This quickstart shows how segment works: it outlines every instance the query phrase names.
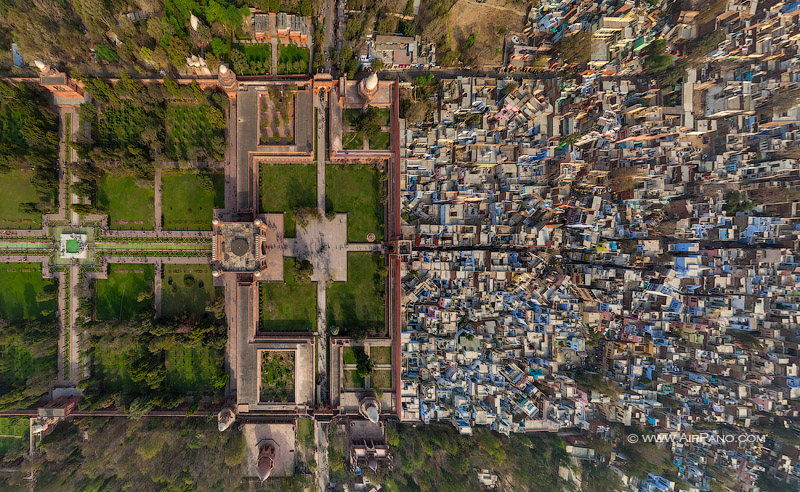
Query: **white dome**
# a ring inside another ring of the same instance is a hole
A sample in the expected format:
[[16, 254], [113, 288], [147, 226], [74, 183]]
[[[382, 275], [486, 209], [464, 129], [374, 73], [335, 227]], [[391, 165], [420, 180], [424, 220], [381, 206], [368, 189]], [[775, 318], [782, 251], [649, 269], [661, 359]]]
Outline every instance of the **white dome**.
[[369, 406], [366, 411], [367, 417], [371, 422], [376, 423], [379, 421], [379, 416], [377, 408], [373, 405]]
[[40, 60], [35, 60], [33, 63], [40, 71], [45, 69], [47, 65], [43, 62]]
[[193, 14], [191, 14], [190, 17], [190, 24], [193, 30], [197, 31], [199, 23], [199, 19]]
[[254, 221], [254, 225], [258, 227], [262, 225], [263, 223], [263, 222], [260, 218], [256, 218]]
[[378, 84], [378, 78], [377, 74], [373, 73], [372, 72], [367, 78], [365, 82], [365, 89], [368, 91], [372, 91], [376, 89]]
[[224, 64], [220, 64], [219, 66], [219, 70], [220, 74], [226, 74], [228, 71], [228, 67]]

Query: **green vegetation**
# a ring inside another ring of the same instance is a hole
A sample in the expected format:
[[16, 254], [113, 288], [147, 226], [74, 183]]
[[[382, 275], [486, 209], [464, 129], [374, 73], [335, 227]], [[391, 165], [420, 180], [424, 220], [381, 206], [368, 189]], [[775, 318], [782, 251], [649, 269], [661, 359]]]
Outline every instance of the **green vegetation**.
[[343, 145], [344, 149], [349, 150], [363, 150], [364, 145], [362, 136], [355, 132], [344, 132], [343, 137]]
[[[166, 128], [167, 132], [166, 153], [172, 160], [180, 160], [197, 161], [209, 158], [215, 161], [220, 161], [224, 160], [225, 149], [224, 142], [226, 123], [223, 113], [218, 109], [209, 105], [181, 104], [168, 104], [166, 115]], [[206, 149], [206, 144], [216, 139], [217, 143], [222, 142], [222, 145], [214, 145]]]
[[313, 452], [315, 438], [314, 421], [308, 418], [301, 418], [297, 420], [297, 438], [299, 443], [308, 451]]
[[[476, 428], [474, 437], [460, 436], [452, 426], [435, 424], [418, 427], [391, 423], [386, 425], [387, 442], [395, 452], [395, 465], [393, 471], [381, 466], [376, 473], [365, 471], [368, 479], [388, 485], [391, 491], [424, 490], [472, 491], [482, 489], [473, 468], [485, 468], [503, 478], [504, 490], [545, 492], [570, 489], [557, 474], [559, 466], [573, 467], [565, 448], [565, 442], [556, 435], [547, 433], [513, 434], [509, 437], [496, 434], [485, 428]], [[337, 448], [341, 444], [333, 438], [330, 442], [329, 458], [332, 480], [347, 481], [345, 455]]]
[[369, 146], [370, 150], [388, 150], [390, 147], [390, 136], [389, 132], [382, 131], [372, 136], [369, 141]]
[[203, 316], [206, 311], [206, 306], [218, 296], [213, 283], [210, 265], [193, 265], [163, 264], [162, 301], [161, 317], [178, 319], [187, 316]]
[[376, 364], [391, 364], [392, 346], [370, 346], [370, 356], [375, 363]]
[[261, 212], [268, 213], [284, 213], [284, 228], [286, 237], [295, 237], [296, 231], [295, 211], [300, 208], [316, 206], [317, 193], [316, 186], [316, 174], [317, 170], [315, 165], [287, 164], [261, 164], [259, 179], [261, 202]]
[[725, 202], [722, 209], [729, 215], [734, 215], [738, 212], [752, 210], [754, 206], [753, 202], [750, 201], [746, 192], [727, 192], [724, 197]]
[[180, 392], [214, 391], [214, 382], [218, 379], [224, 357], [224, 350], [201, 346], [195, 347], [178, 346], [166, 351], [166, 366], [167, 372], [166, 383], [172, 390]]
[[57, 285], [55, 281], [42, 278], [42, 269], [40, 263], [2, 263], [0, 267], [0, 283], [3, 287], [0, 293], [0, 320], [12, 321], [21, 320], [33, 320], [41, 318], [51, 318], [56, 308]]
[[11, 417], [12, 418], [4, 417], [0, 419], [0, 451], [0, 458], [4, 461], [10, 461], [20, 457], [28, 448], [29, 419], [25, 418]]
[[[3, 183], [2, 191], [9, 190], [0, 201], [0, 212], [4, 212], [1, 221], [12, 221], [28, 219], [30, 214], [50, 212], [54, 207], [58, 184], [58, 167], [59, 125], [57, 115], [49, 109], [49, 99], [45, 89], [33, 84], [21, 83], [15, 86], [0, 80], [0, 179]], [[19, 190], [13, 189], [7, 179], [19, 180], [19, 174], [14, 173], [25, 171], [25, 176], [29, 181]]]
[[261, 353], [261, 376], [260, 401], [265, 402], [294, 402], [294, 385], [295, 353], [286, 351], [265, 351]]
[[368, 336], [381, 336], [385, 334], [384, 317], [384, 298], [386, 269], [381, 255], [370, 253], [348, 253], [348, 282], [334, 282], [327, 290], [327, 319], [329, 327], [334, 325], [342, 327], [346, 333], [358, 340], [362, 340]]
[[642, 54], [646, 55], [645, 68], [649, 74], [661, 71], [667, 68], [672, 62], [672, 55], [665, 51], [667, 43], [665, 39], [658, 39], [651, 42], [647, 47], [642, 50]]
[[36, 229], [41, 228], [42, 214], [50, 212], [56, 197], [52, 192], [48, 195], [42, 195], [32, 183], [33, 172], [24, 170], [14, 170], [0, 175], [0, 228], [7, 229]]
[[[51, 317], [46, 319], [7, 320], [0, 330], [0, 411], [12, 408], [25, 408], [34, 403], [49, 390], [49, 385], [57, 375], [57, 351], [58, 329], [55, 319]], [[0, 269], [0, 286], [16, 286], [5, 282], [4, 271]]]
[[562, 62], [569, 64], [585, 64], [589, 62], [591, 54], [591, 33], [585, 31], [581, 31], [570, 36], [563, 37], [554, 46], [560, 56]]
[[291, 45], [281, 45], [279, 49], [279, 57], [277, 65], [279, 74], [304, 74], [308, 72], [309, 54], [309, 49], [307, 48], [289, 44]]
[[142, 490], [168, 490], [231, 491], [240, 488], [246, 463], [244, 459], [246, 448], [244, 435], [240, 432], [217, 433], [215, 420], [202, 418], [180, 419], [146, 418], [139, 420], [94, 417], [72, 419], [61, 423], [53, 433], [43, 438], [40, 455], [29, 464], [38, 479], [34, 482], [25, 479], [28, 469], [0, 475], [0, 489], [7, 491], [82, 491], [121, 490], [133, 487]]
[[346, 370], [343, 374], [343, 385], [344, 389], [365, 388], [365, 381], [364, 377], [360, 376], [357, 370]]
[[374, 370], [374, 363], [366, 353], [364, 348], [359, 346], [354, 348], [356, 358], [357, 372], [359, 377], [364, 378], [372, 375]]
[[163, 176], [162, 190], [162, 209], [164, 230], [210, 230], [214, 208], [224, 208], [224, 174], [210, 174], [170, 173]]
[[384, 219], [384, 214], [382, 186], [378, 173], [374, 168], [366, 165], [327, 165], [326, 170], [326, 210], [348, 214], [347, 221], [347, 239], [349, 243], [366, 243], [368, 233], [375, 233], [377, 243], [383, 239]]
[[159, 84], [145, 85], [123, 72], [121, 81], [112, 86], [98, 78], [86, 82], [85, 87], [93, 99], [93, 103], [85, 103], [80, 106], [79, 113], [81, 120], [90, 124], [95, 131], [91, 132], [91, 137], [81, 134], [73, 144], [82, 160], [88, 159], [106, 166], [113, 164], [141, 178], [152, 179], [154, 162], [158, 160], [189, 160], [194, 161], [223, 160], [226, 149], [224, 134], [228, 98], [221, 92], [204, 91], [195, 83], [181, 86], [167, 77]]
[[346, 149], [359, 149], [363, 148], [363, 141], [366, 137], [370, 142], [369, 148], [373, 150], [383, 150], [389, 148], [389, 133], [383, 130], [389, 125], [390, 113], [388, 108], [369, 107], [366, 111], [361, 111], [357, 109], [349, 109], [344, 111], [343, 118], [354, 131], [352, 132], [345, 132], [343, 139], [343, 144]]
[[270, 73], [271, 67], [271, 45], [267, 44], [240, 44], [233, 48], [230, 53], [230, 60], [233, 71], [240, 75], [260, 75]]
[[266, 332], [281, 331], [298, 332], [315, 330], [317, 302], [316, 287], [313, 283], [298, 283], [295, 277], [295, 259], [286, 257], [284, 261], [284, 282], [260, 282], [260, 308], [259, 331]]
[[95, 281], [96, 297], [96, 320], [124, 320], [134, 318], [139, 312], [153, 308], [153, 288], [154, 266], [150, 264], [110, 264], [107, 279], [99, 279]]
[[355, 353], [355, 347], [348, 346], [343, 348], [342, 352], [343, 362], [345, 364], [356, 364], [357, 361]]
[[105, 174], [98, 184], [97, 195], [97, 207], [109, 215], [109, 228], [125, 230], [154, 230], [154, 186], [152, 181], [139, 180], [132, 176], [126, 175], [117, 176], [109, 174]]

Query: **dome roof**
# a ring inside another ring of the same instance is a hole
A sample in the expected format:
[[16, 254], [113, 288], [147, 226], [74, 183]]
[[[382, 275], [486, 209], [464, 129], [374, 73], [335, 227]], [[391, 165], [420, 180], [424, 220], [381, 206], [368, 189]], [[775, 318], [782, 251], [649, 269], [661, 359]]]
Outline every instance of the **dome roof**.
[[373, 73], [366, 78], [365, 83], [365, 89], [369, 91], [372, 91], [376, 89], [378, 84], [378, 78], [377, 74]]
[[373, 423], [377, 423], [379, 419], [379, 415], [378, 410], [374, 405], [370, 406], [366, 409], [367, 418]]

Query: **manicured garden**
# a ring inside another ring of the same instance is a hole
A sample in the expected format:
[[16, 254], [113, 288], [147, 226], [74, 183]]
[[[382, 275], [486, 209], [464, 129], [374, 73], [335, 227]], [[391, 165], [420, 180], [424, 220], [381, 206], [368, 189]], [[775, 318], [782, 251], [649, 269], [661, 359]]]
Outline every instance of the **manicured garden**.
[[281, 45], [279, 49], [279, 57], [277, 65], [279, 74], [304, 74], [308, 72], [309, 56], [309, 49], [295, 45]]
[[233, 68], [234, 72], [240, 75], [259, 75], [271, 73], [271, 45], [267, 44], [237, 44], [232, 49], [229, 57]]
[[344, 364], [356, 364], [357, 361], [354, 348], [347, 346], [342, 349], [342, 356]]
[[193, 347], [185, 347], [177, 346], [166, 351], [167, 386], [173, 391], [183, 392], [210, 391], [214, 390], [213, 382], [224, 365], [224, 351], [205, 346]]
[[99, 208], [109, 215], [109, 228], [120, 230], [154, 230], [154, 183], [137, 179], [132, 176], [125, 175], [117, 176], [109, 174], [105, 174], [98, 184], [97, 195], [97, 204]]
[[0, 320], [32, 320], [44, 317], [48, 318], [52, 316], [56, 308], [57, 299], [56, 281], [42, 278], [41, 263], [1, 263], [0, 271]]
[[336, 326], [340, 328], [340, 334], [346, 334], [361, 340], [367, 336], [381, 336], [385, 335], [384, 315], [385, 311], [385, 268], [382, 255], [371, 253], [356, 253], [350, 252], [348, 256], [348, 282], [334, 282], [327, 290], [327, 318], [329, 326]]
[[260, 211], [264, 213], [284, 213], [284, 228], [286, 237], [296, 237], [296, 231], [295, 210], [299, 208], [316, 207], [317, 194], [316, 183], [317, 165], [289, 164], [261, 164], [259, 179], [260, 187], [261, 207]]
[[260, 310], [259, 331], [266, 332], [298, 332], [314, 330], [316, 317], [317, 301], [315, 284], [310, 282], [304, 283], [297, 283], [294, 272], [295, 264], [295, 258], [284, 258], [284, 282], [261, 282], [260, 287]]
[[375, 233], [375, 242], [379, 242], [383, 239], [384, 227], [384, 207], [379, 198], [381, 186], [378, 173], [373, 167], [366, 165], [327, 165], [326, 170], [326, 209], [339, 213], [347, 213], [347, 240], [351, 243], [366, 243], [368, 233]]
[[266, 92], [259, 95], [259, 145], [294, 145], [295, 103], [296, 85], [287, 85], [289, 86], [268, 87]]
[[211, 230], [211, 223], [214, 208], [224, 208], [224, 175], [219, 173], [213, 174], [178, 173], [168, 173], [163, 175], [162, 182], [162, 204], [163, 226], [165, 230]]
[[93, 372], [99, 376], [102, 381], [103, 388], [110, 393], [118, 391], [136, 391], [138, 385], [131, 380], [128, 370], [132, 360], [136, 360], [138, 358], [140, 351], [136, 345], [122, 344], [109, 345], [99, 344], [92, 349], [91, 359], [93, 366]]
[[261, 376], [260, 401], [265, 402], [294, 402], [294, 385], [295, 353], [287, 351], [263, 351], [261, 354]]
[[346, 370], [343, 374], [343, 385], [344, 389], [356, 389], [365, 387], [365, 379], [359, 375], [357, 370]]
[[124, 320], [134, 318], [138, 314], [153, 309], [153, 292], [154, 266], [150, 264], [110, 264], [107, 279], [99, 279], [95, 281], [95, 306], [96, 310], [95, 315], [97, 320]]
[[390, 147], [390, 136], [389, 132], [381, 131], [376, 134], [369, 139], [369, 146], [370, 150], [388, 150]]
[[14, 170], [6, 173], [0, 173], [0, 229], [41, 229], [42, 214], [50, 211], [40, 211], [33, 209], [21, 210], [20, 205], [27, 203], [35, 204], [42, 202], [55, 203], [55, 193], [45, 196], [41, 195], [32, 183], [33, 171]]
[[344, 149], [349, 150], [363, 150], [363, 137], [359, 134], [355, 132], [344, 132], [343, 134], [342, 141]]
[[207, 304], [215, 298], [217, 293], [213, 284], [210, 265], [197, 265], [163, 264], [161, 317], [175, 319], [189, 315], [200, 316], [204, 315]]
[[172, 103], [167, 106], [166, 117], [166, 153], [172, 160], [183, 160], [194, 161], [207, 160], [222, 161], [224, 157], [224, 146], [214, 145], [210, 147], [211, 152], [207, 152], [206, 145], [215, 139], [224, 141], [226, 124], [225, 117], [219, 109], [206, 104], [182, 103]]
[[23, 438], [27, 436], [29, 429], [29, 420], [26, 418], [12, 417], [2, 417], [0, 420], [0, 437], [0, 453], [1, 456], [11, 449], [17, 447], [26, 447], [28, 444], [28, 440]]

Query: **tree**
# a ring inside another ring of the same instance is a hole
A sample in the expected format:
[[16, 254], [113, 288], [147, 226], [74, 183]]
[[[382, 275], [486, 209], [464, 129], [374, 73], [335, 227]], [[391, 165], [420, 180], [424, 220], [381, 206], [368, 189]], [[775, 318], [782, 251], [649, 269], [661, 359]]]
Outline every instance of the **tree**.
[[474, 46], [476, 41], [476, 35], [475, 33], [471, 33], [465, 42], [465, 47], [470, 48]]
[[359, 347], [358, 346], [358, 350], [355, 350], [356, 361], [357, 367], [357, 372], [360, 377], [364, 378], [372, 375], [374, 370], [374, 363], [366, 353], [363, 348]]
[[384, 64], [383, 59], [379, 58], [377, 58], [372, 62], [371, 67], [375, 73], [378, 73], [384, 68]]
[[295, 278], [298, 283], [306, 283], [310, 282], [311, 276], [313, 275], [314, 269], [312, 264], [309, 260], [305, 259], [306, 260], [296, 261], [294, 270]]

